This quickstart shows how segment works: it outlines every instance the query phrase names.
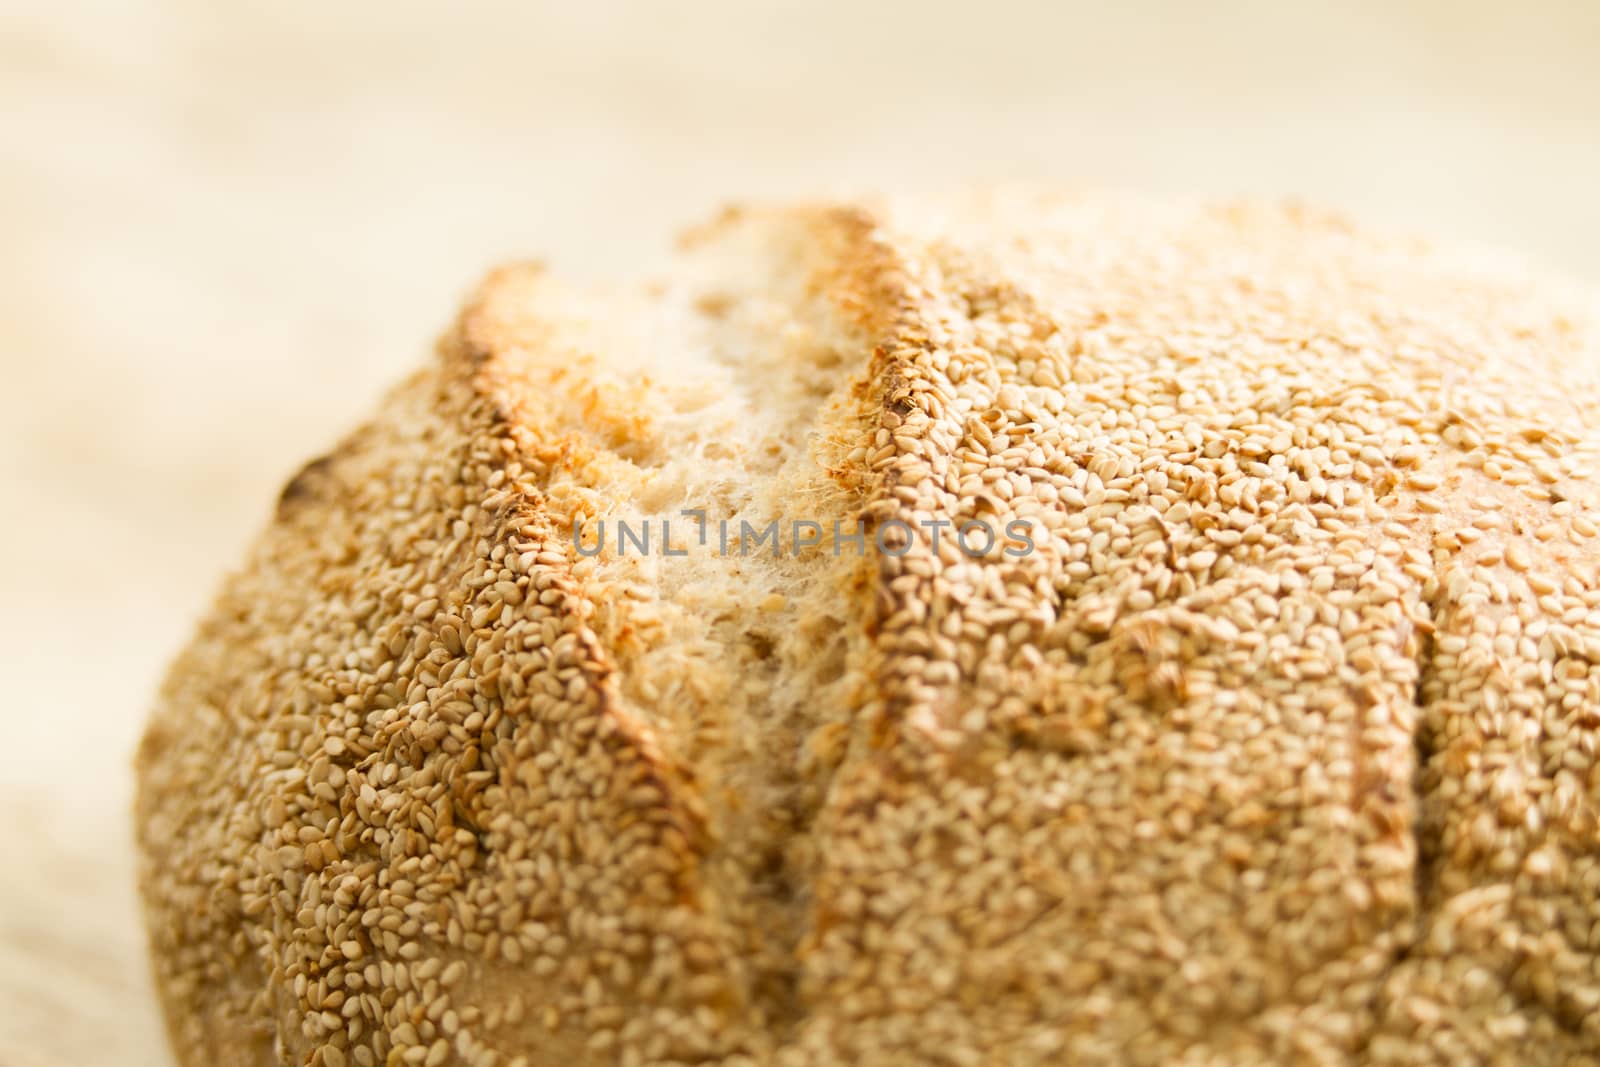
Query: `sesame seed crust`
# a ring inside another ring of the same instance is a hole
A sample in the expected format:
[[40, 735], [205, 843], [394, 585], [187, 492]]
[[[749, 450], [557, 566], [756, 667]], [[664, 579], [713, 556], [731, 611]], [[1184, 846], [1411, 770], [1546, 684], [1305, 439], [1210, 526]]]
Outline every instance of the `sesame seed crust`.
[[[1568, 1064], [1600, 1062], [1600, 466], [1600, 333], [1595, 295], [1494, 262], [1369, 233], [1310, 209], [986, 192], [965, 199], [732, 211], [690, 236], [669, 276], [625, 290], [580, 293], [525, 265], [492, 274], [427, 366], [388, 395], [373, 419], [287, 483], [272, 521], [170, 672], [138, 757], [137, 825], [152, 956], [175, 1050], [184, 1065], [905, 1064]], [[889, 553], [731, 559], [692, 543], [682, 557], [578, 553], [571, 523], [624, 514], [676, 517], [680, 509], [910, 530]], [[961, 552], [953, 526], [1029, 530], [1032, 552]]]

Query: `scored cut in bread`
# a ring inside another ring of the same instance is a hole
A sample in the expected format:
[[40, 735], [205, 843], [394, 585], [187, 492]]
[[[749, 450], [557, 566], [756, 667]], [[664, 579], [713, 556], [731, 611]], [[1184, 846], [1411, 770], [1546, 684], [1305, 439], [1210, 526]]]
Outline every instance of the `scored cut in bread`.
[[527, 265], [491, 274], [428, 365], [387, 395], [372, 419], [286, 484], [272, 520], [170, 671], [138, 757], [141, 877], [158, 986], [180, 1063], [202, 1065], [939, 1064], [1557, 1064], [1600, 1060], [1600, 494], [1600, 318], [1594, 293], [1487, 256], [1383, 237], [1308, 208], [996, 192], [954, 198], [733, 210], [693, 233], [660, 277], [581, 290]]

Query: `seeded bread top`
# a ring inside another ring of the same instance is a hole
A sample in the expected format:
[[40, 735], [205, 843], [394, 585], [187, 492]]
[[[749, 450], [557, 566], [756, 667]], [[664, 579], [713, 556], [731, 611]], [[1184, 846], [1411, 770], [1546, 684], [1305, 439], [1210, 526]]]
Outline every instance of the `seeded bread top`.
[[[492, 274], [426, 368], [388, 395], [374, 419], [286, 485], [274, 519], [170, 673], [139, 756], [142, 877], [159, 986], [183, 1064], [1006, 1064], [1555, 1063], [1600, 1056], [1600, 494], [1600, 335], [1593, 296], [1502, 262], [1375, 236], [1306, 209], [984, 193], [964, 200], [734, 211], [690, 236], [667, 276], [611, 291], [576, 291], [527, 266]], [[779, 548], [720, 543], [722, 522], [779, 528]], [[651, 551], [615, 539], [621, 523], [655, 533]], [[952, 536], [965, 523], [1001, 533], [989, 546]]]

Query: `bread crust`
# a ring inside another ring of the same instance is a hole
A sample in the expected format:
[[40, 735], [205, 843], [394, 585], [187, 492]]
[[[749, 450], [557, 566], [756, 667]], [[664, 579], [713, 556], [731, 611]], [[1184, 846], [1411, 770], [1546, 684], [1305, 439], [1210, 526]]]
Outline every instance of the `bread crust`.
[[[390, 393], [373, 419], [286, 484], [272, 521], [170, 672], [138, 756], [140, 869], [157, 982], [182, 1064], [1103, 1063], [1567, 1063], [1600, 1056], [1600, 579], [1596, 538], [1600, 360], [1592, 294], [1503, 265], [1371, 234], [1309, 209], [987, 193], [960, 200], [733, 211], [686, 239], [681, 266], [660, 283], [598, 296], [568, 289], [531, 264], [491, 274], [427, 367]], [[816, 548], [776, 562], [693, 551], [684, 560], [577, 552], [571, 525], [627, 512], [668, 515], [703, 501], [728, 512], [906, 528], [860, 558]], [[1033, 551], [967, 553], [936, 524], [1025, 522]]]

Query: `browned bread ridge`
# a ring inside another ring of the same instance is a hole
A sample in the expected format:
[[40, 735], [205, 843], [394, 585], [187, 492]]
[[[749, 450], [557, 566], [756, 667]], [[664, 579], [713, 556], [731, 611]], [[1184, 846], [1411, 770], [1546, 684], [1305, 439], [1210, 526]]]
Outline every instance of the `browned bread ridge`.
[[[1593, 294], [1492, 259], [1374, 235], [1305, 208], [998, 193], [951, 200], [733, 211], [693, 234], [660, 278], [609, 290], [568, 288], [533, 266], [491, 275], [429, 365], [388, 395], [372, 420], [288, 482], [271, 522], [171, 670], [138, 757], [141, 877], [160, 995], [184, 1067], [928, 1064], [1571, 1064], [1600, 1062], [1600, 495], [1600, 339]], [[673, 523], [672, 551], [579, 551], [573, 522]], [[721, 551], [714, 530], [719, 519], [780, 524], [781, 550]], [[967, 552], [940, 520], [1033, 531]], [[822, 540], [793, 551], [792, 522], [816, 522]], [[702, 544], [682, 509], [702, 509], [713, 534]]]

